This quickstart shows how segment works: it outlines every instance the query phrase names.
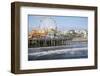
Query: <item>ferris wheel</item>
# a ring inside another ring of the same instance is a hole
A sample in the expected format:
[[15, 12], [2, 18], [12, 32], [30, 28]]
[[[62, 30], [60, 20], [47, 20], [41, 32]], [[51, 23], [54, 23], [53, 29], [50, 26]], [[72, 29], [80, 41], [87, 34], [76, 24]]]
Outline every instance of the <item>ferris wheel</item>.
[[44, 17], [44, 18], [40, 20], [39, 28], [43, 30], [48, 30], [52, 29], [57, 30], [57, 24], [55, 20], [51, 17]]

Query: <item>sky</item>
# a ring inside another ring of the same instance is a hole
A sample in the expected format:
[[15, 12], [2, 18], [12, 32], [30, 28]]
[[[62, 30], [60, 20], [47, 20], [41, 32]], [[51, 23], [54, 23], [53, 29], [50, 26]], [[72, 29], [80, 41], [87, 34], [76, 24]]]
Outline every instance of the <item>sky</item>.
[[51, 16], [37, 15], [28, 15], [28, 21], [29, 31], [33, 30], [31, 29], [35, 27], [44, 26], [44, 27], [47, 26], [48, 27], [52, 25], [55, 26], [56, 25], [59, 30], [64, 30], [62, 31], [69, 30], [77, 30], [88, 29], [88, 17], [84, 17], [74, 16]]

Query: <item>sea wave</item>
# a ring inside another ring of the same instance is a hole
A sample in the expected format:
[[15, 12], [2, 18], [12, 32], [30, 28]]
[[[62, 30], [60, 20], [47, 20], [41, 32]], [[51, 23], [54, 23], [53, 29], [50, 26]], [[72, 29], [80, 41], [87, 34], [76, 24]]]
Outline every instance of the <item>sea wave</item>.
[[32, 52], [27, 55], [32, 56], [40, 56], [53, 54], [60, 54], [70, 52], [71, 55], [73, 55], [77, 52], [80, 52], [84, 50], [88, 50], [88, 48], [87, 47], [84, 47], [80, 48], [74, 48], [64, 49], [58, 50], [60, 49], [55, 50], [43, 51], [38, 52], [40, 51], [36, 52], [33, 52], [32, 54]]

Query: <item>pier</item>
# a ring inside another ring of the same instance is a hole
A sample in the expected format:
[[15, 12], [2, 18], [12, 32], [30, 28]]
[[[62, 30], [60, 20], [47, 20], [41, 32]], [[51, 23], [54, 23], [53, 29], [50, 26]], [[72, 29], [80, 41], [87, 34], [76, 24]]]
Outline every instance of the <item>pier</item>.
[[59, 46], [63, 45], [70, 44], [71, 39], [67, 39], [63, 38], [65, 39], [59, 38], [60, 39], [55, 38], [51, 39], [50, 38], [44, 39], [38, 38], [40, 39], [30, 39], [28, 40], [28, 44], [29, 46], [27, 47], [31, 48], [40, 47], [44, 47], [55, 46]]

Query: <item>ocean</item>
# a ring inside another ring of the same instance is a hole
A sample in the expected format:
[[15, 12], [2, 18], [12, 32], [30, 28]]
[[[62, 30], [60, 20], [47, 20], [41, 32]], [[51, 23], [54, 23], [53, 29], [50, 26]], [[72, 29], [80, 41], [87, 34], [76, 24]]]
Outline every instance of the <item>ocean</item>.
[[[64, 59], [75, 59], [84, 58], [88, 58], [88, 43], [86, 42], [76, 41], [72, 41], [74, 42], [70, 42], [70, 44], [59, 46], [57, 46], [57, 47], [61, 47], [57, 49], [56, 47], [56, 46], [48, 47], [45, 47], [45, 49], [40, 47], [38, 48], [28, 48], [28, 59], [29, 61], [38, 60], [49, 60]], [[53, 50], [51, 49], [49, 48], [53, 48]]]

